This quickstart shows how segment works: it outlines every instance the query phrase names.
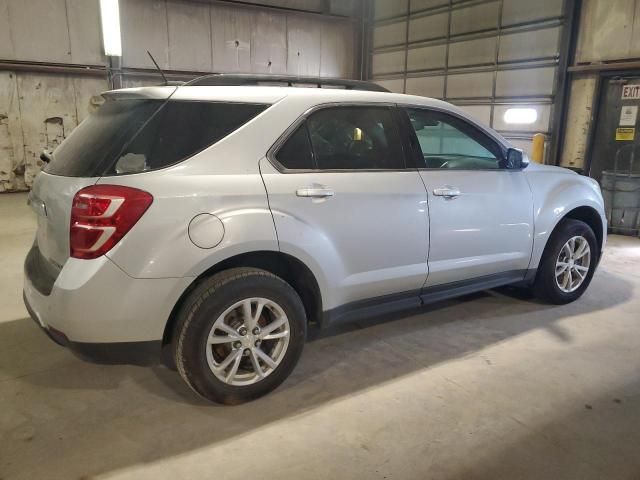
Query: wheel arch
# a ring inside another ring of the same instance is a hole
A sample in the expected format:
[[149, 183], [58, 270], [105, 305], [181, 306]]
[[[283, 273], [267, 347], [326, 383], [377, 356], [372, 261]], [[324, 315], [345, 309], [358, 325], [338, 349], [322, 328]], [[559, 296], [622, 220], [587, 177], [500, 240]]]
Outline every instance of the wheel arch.
[[239, 267], [250, 267], [262, 269], [280, 277], [294, 288], [303, 302], [308, 322], [316, 323], [321, 321], [323, 309], [322, 304], [322, 294], [316, 277], [307, 265], [292, 255], [276, 251], [268, 251], [264, 250], [244, 253], [227, 258], [212, 266], [197, 277], [184, 291], [172, 309], [165, 327], [162, 342], [163, 346], [171, 344], [179, 311], [187, 297], [199, 284], [202, 280], [227, 269]]
[[603, 246], [604, 238], [604, 228], [600, 214], [593, 207], [587, 206], [580, 206], [570, 211], [565, 215], [562, 218], [556, 225], [552, 233], [556, 230], [560, 222], [565, 219], [572, 219], [579, 220], [590, 226], [596, 237], [598, 244], [598, 257]]

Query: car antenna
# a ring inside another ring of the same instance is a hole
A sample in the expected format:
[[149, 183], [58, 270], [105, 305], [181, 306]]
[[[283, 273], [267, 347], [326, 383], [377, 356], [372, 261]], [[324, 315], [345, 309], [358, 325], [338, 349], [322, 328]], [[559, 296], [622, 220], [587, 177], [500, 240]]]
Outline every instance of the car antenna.
[[161, 75], [164, 81], [165, 85], [169, 85], [169, 83], [164, 73], [148, 49], [147, 52], [147, 53], [151, 59], [157, 69]]

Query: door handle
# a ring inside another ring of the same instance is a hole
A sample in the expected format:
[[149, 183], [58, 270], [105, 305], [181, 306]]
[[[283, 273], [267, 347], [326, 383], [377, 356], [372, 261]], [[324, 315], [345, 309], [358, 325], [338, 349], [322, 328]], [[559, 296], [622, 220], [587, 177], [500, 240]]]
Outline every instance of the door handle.
[[313, 186], [311, 187], [301, 188], [296, 190], [296, 196], [300, 197], [315, 198], [325, 198], [334, 196], [334, 191], [328, 187], [322, 186]]
[[460, 189], [454, 187], [448, 186], [441, 187], [433, 189], [433, 194], [436, 196], [440, 196], [451, 199], [461, 195]]

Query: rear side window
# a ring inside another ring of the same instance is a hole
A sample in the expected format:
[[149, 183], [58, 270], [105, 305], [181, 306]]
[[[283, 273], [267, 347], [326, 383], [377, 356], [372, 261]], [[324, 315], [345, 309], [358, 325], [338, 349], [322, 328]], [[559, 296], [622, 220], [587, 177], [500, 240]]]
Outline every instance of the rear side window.
[[390, 109], [386, 107], [353, 107], [349, 106], [324, 108], [312, 114], [287, 140], [276, 154], [276, 160], [284, 167], [288, 169], [345, 170], [385, 170], [405, 168], [404, 154], [394, 118]]
[[302, 124], [287, 140], [277, 153], [276, 158], [279, 163], [286, 169], [308, 170], [314, 168], [313, 157], [306, 124]]
[[48, 173], [67, 176], [95, 176], [144, 172], [172, 165], [190, 157], [228, 135], [266, 109], [268, 105], [237, 103], [219, 103], [184, 101], [142, 100], [109, 100], [98, 111], [83, 122], [53, 153], [53, 160], [45, 169]]

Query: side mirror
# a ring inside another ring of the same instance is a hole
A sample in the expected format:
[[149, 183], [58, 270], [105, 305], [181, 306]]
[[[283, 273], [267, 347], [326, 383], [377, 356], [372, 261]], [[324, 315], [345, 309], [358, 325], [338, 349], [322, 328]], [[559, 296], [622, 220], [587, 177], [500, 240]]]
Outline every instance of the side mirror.
[[509, 148], [507, 152], [507, 162], [506, 168], [515, 170], [524, 168], [529, 164], [528, 159], [522, 150], [514, 148]]

